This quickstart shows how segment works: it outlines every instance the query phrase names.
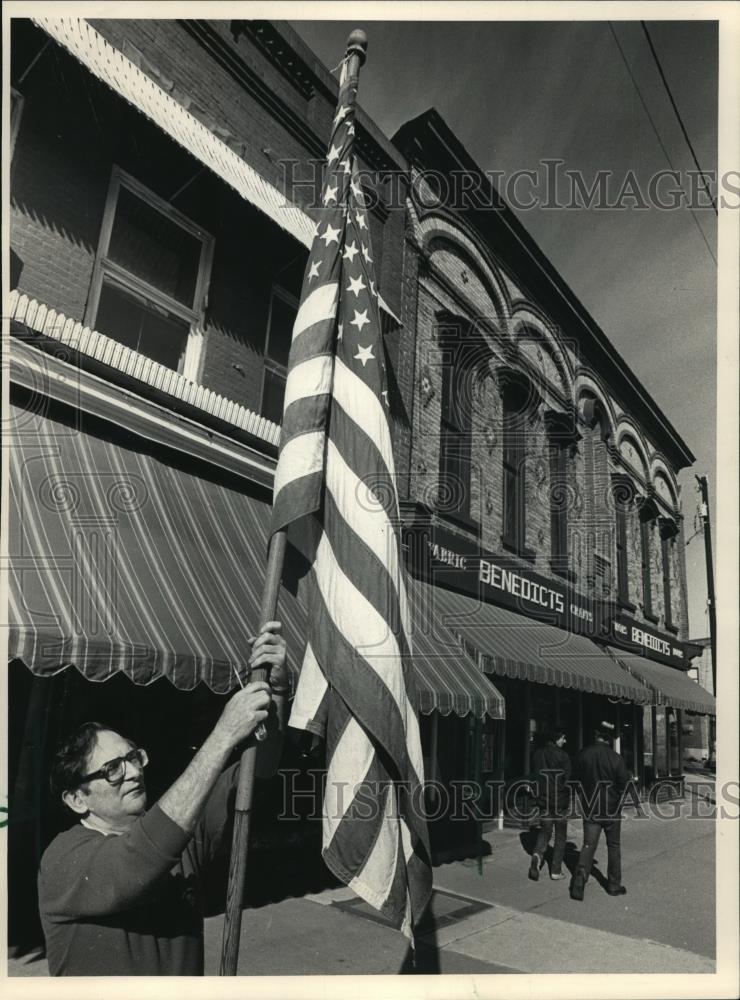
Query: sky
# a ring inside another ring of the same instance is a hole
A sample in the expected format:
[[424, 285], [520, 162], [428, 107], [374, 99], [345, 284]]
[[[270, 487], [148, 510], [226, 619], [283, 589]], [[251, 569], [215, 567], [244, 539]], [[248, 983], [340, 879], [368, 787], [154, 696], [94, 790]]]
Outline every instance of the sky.
[[[362, 26], [369, 36], [368, 57], [360, 75], [359, 102], [389, 138], [405, 122], [434, 106], [483, 170], [502, 171], [505, 180], [518, 170], [536, 170], [543, 181], [534, 187], [526, 177], [517, 186], [522, 202], [545, 196], [543, 160], [563, 159], [565, 169], [580, 171], [590, 188], [599, 170], [613, 171], [607, 188], [613, 204], [631, 170], [647, 203], [650, 180], [658, 171], [677, 169], [688, 193], [695, 165], [639, 21], [597, 22], [451, 22], [303, 21], [290, 23], [327, 67], [335, 67], [343, 56], [349, 31]], [[622, 198], [622, 208], [515, 209], [520, 220], [601, 327], [695, 455], [695, 465], [679, 474], [687, 540], [693, 533], [698, 498], [694, 474], [708, 475], [713, 523], [716, 462], [716, 215], [700, 195], [693, 215], [687, 206], [634, 208], [635, 199]], [[717, 34], [716, 21], [650, 22], [647, 28], [702, 171], [717, 172]], [[703, 537], [697, 534], [686, 547], [691, 638], [709, 635]], [[670, 202], [668, 177], [657, 190], [664, 203]]]

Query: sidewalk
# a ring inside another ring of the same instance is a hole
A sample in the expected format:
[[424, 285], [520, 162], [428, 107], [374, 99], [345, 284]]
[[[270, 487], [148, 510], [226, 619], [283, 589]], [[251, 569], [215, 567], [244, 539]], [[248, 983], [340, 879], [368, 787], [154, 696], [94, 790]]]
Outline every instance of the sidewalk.
[[[521, 830], [507, 829], [484, 834], [492, 853], [484, 858], [481, 875], [475, 861], [454, 862], [435, 868], [433, 906], [436, 930], [422, 939], [418, 972], [453, 973], [714, 973], [714, 820], [689, 818], [689, 794], [675, 819], [634, 818], [634, 810], [626, 810], [623, 825], [623, 877], [629, 894], [610, 898], [594, 878], [590, 879], [582, 904], [569, 899], [568, 878], [553, 883], [544, 869], [537, 884], [526, 878], [529, 857], [522, 842], [529, 838]], [[405, 940], [399, 933], [381, 924], [374, 910], [358, 900], [351, 891], [343, 888], [244, 912], [239, 972], [244, 975], [353, 974], [390, 974], [412, 971]], [[214, 917], [207, 924], [207, 973], [217, 971], [223, 917]], [[580, 823], [569, 826], [570, 862], [580, 841]], [[605, 871], [606, 849], [602, 841], [595, 862]]]
[[[529, 836], [519, 829], [505, 829], [484, 834], [492, 852], [483, 858], [481, 875], [475, 861], [454, 862], [434, 868], [433, 927], [421, 940], [414, 971], [405, 938], [381, 922], [375, 912], [344, 887], [243, 911], [239, 975], [370, 975], [426, 972], [483, 974], [524, 973], [709, 973], [714, 972], [714, 865], [715, 827], [713, 819], [688, 816], [694, 796], [689, 788], [676, 818], [635, 818], [633, 810], [626, 810], [622, 834], [623, 880], [629, 891], [625, 897], [609, 897], [595, 877], [589, 880], [583, 903], [570, 900], [567, 879], [551, 882], [545, 867], [537, 883], [527, 880]], [[206, 920], [206, 974], [218, 973], [223, 915]], [[47, 975], [45, 960], [9, 962], [9, 975]], [[569, 851], [565, 861], [571, 865], [580, 841], [580, 823], [569, 825]], [[595, 859], [601, 871], [605, 870], [606, 850], [601, 842]]]

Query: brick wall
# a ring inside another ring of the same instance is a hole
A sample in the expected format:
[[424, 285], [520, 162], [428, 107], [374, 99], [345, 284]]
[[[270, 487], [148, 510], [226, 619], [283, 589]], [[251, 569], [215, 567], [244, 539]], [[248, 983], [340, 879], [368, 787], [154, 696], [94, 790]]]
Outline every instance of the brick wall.
[[[215, 237], [215, 248], [205, 325], [202, 384], [253, 409], [260, 409], [263, 371], [262, 360], [273, 281], [297, 296], [308, 251], [206, 170], [201, 165], [53, 43], [23, 85], [25, 104], [14, 159], [10, 243], [21, 264], [19, 289], [75, 319], [83, 320], [91, 288], [94, 263], [112, 167], [116, 164]], [[275, 184], [283, 184], [278, 160], [295, 159], [304, 175], [310, 173], [306, 148], [216, 63], [176, 21], [105, 20], [94, 24], [103, 35]], [[384, 296], [392, 307], [399, 304], [404, 215], [400, 210], [371, 215], [373, 251]], [[253, 43], [242, 36], [238, 51], [296, 112], [307, 112], [306, 102], [258, 51], [248, 55]], [[25, 23], [21, 42], [40, 48], [47, 36]], [[327, 137], [333, 111], [322, 118]], [[397, 365], [398, 348], [391, 355], [391, 366]], [[218, 31], [228, 31], [227, 24], [217, 24]], [[318, 93], [312, 100], [329, 103]]]
[[403, 500], [409, 499], [413, 471], [412, 464], [412, 443], [414, 423], [419, 402], [416, 390], [416, 380], [418, 349], [417, 344], [417, 302], [419, 290], [419, 260], [418, 249], [411, 238], [404, 236], [402, 247], [400, 314], [402, 325], [398, 339], [398, 348], [394, 370], [398, 389], [398, 404], [404, 415], [404, 421], [394, 420], [392, 426], [395, 462], [398, 475], [398, 497]]
[[[454, 231], [448, 222], [421, 221], [411, 213], [405, 261], [405, 322], [410, 323], [416, 305], [416, 347], [415, 370], [410, 358], [403, 367], [402, 384], [413, 405], [412, 441], [404, 446], [413, 470], [410, 498], [429, 503], [439, 475], [442, 374], [440, 349], [435, 340], [435, 314], [440, 308], [472, 320], [479, 314], [495, 324], [498, 308], [480, 275], [490, 266], [480, 258], [471, 269], [469, 238], [461, 232], [459, 253], [455, 251]], [[616, 520], [611, 493], [611, 476], [626, 469], [613, 449], [616, 436], [613, 427], [608, 448], [600, 423], [592, 427], [579, 419], [580, 439], [569, 449], [568, 486], [569, 563], [578, 592], [598, 599], [617, 597]], [[481, 545], [491, 552], [502, 552], [503, 472], [500, 393], [494, 377], [479, 384], [473, 411], [472, 445], [471, 512], [480, 525]], [[537, 382], [543, 404], [526, 425], [525, 484], [527, 499], [526, 544], [535, 554], [534, 562], [522, 563], [547, 576], [551, 576], [551, 550], [549, 437], [541, 412], [548, 408], [562, 411], [562, 404], [542, 380]], [[643, 611], [641, 539], [638, 512], [634, 508], [627, 519], [627, 555], [629, 594], [637, 621], [647, 621]], [[663, 627], [665, 610], [659, 531], [657, 525], [651, 532], [650, 560], [652, 611]], [[685, 589], [681, 584], [682, 546], [678, 540], [671, 550], [673, 566], [672, 608], [676, 623], [685, 615]], [[579, 359], [572, 345], [563, 345], [561, 354], [574, 365]], [[498, 343], [490, 349], [492, 365], [505, 363]], [[619, 414], [616, 400], [606, 397], [607, 404]], [[648, 455], [655, 451], [651, 442], [643, 444]], [[543, 315], [534, 302], [531, 313]], [[644, 493], [645, 485], [637, 482], [638, 493]], [[555, 370], [549, 362], [539, 370]], [[425, 241], [425, 229], [434, 235]], [[413, 287], [420, 269], [418, 288]], [[561, 379], [560, 390], [568, 394]], [[669, 512], [660, 506], [661, 516]]]
[[14, 153], [11, 183], [9, 225], [11, 246], [20, 261], [20, 290], [77, 320], [83, 319], [88, 296], [110, 174], [106, 164], [93, 154], [85, 155], [86, 148], [94, 149], [94, 133], [65, 113], [58, 94], [51, 92], [45, 100], [28, 93], [28, 87]]

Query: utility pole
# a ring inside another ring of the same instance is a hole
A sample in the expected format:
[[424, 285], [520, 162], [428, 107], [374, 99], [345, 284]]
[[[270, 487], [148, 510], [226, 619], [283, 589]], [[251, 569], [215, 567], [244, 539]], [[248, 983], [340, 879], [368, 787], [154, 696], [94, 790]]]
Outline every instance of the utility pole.
[[707, 580], [707, 602], [709, 617], [713, 693], [717, 698], [716, 625], [716, 615], [714, 581], [713, 563], [710, 520], [707, 476], [696, 476], [701, 494], [700, 516], [702, 520], [705, 546], [705, 553]]

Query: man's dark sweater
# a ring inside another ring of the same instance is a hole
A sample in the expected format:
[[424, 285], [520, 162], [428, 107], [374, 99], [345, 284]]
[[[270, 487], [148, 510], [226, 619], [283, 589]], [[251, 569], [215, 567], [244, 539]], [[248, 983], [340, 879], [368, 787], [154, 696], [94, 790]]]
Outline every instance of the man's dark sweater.
[[580, 785], [582, 806], [587, 817], [596, 821], [605, 821], [619, 817], [624, 793], [630, 781], [630, 776], [623, 758], [605, 743], [597, 742], [581, 751], [576, 761], [575, 776]]
[[202, 873], [220, 848], [230, 821], [230, 803], [238, 772], [238, 764], [222, 774], [191, 837], [155, 805], [124, 833], [107, 835], [80, 825], [58, 835], [43, 854], [38, 881], [40, 910], [51, 975], [170, 975], [191, 976], [203, 974], [203, 896]]

